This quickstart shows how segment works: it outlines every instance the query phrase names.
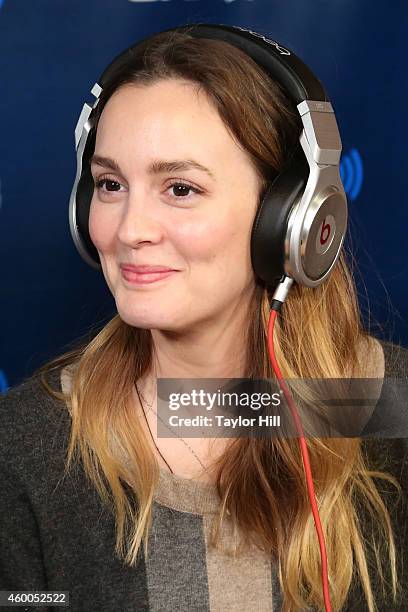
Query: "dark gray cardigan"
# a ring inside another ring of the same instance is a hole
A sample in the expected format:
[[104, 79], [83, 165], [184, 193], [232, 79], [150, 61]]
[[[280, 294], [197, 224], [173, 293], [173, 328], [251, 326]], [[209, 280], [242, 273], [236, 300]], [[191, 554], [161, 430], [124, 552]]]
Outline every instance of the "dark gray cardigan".
[[[70, 424], [69, 414], [65, 408], [47, 395], [36, 378], [31, 378], [7, 393], [0, 402], [0, 590], [70, 591], [70, 611], [140, 612], [149, 611], [211, 612], [211, 595], [207, 580], [206, 552], [201, 535], [201, 516], [157, 506], [155, 515], [163, 534], [171, 533], [178, 524], [178, 535], [164, 548], [158, 537], [154, 557], [160, 582], [149, 579], [148, 568], [142, 553], [137, 568], [128, 568], [114, 555], [115, 533], [114, 518], [102, 504], [97, 493], [80, 467], [62, 479]], [[398, 569], [403, 588], [400, 604], [396, 607], [376, 593], [379, 611], [408, 611], [408, 542], [407, 537], [408, 450], [407, 437], [365, 440], [364, 445], [373, 468], [383, 469], [395, 475], [403, 487], [403, 496], [398, 504], [390, 496], [390, 507], [398, 548]], [[385, 358], [385, 377], [408, 378], [408, 350], [382, 341]], [[351, 589], [345, 611], [367, 610], [359, 586]], [[280, 610], [279, 595], [276, 579], [272, 571], [273, 601], [266, 607], [254, 607], [257, 611]], [[60, 371], [55, 371], [49, 377], [50, 384], [60, 390]], [[37, 606], [26, 610], [50, 610], [55, 608]], [[382, 484], [381, 489], [391, 496], [391, 489]], [[408, 409], [403, 415], [406, 431]], [[372, 573], [374, 589], [377, 581]]]

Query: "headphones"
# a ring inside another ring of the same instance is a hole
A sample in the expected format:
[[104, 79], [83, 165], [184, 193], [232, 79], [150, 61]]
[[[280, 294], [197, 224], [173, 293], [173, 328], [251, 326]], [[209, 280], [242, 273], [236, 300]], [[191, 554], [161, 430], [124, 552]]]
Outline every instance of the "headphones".
[[[347, 228], [347, 200], [339, 173], [340, 154], [342, 146], [334, 111], [321, 83], [311, 71], [292, 51], [263, 35], [241, 27], [216, 24], [199, 23], [170, 29], [162, 32], [186, 32], [192, 37], [222, 40], [241, 49], [281, 85], [295, 103], [302, 120], [303, 128], [298, 145], [288, 165], [269, 185], [256, 213], [251, 233], [251, 260], [255, 274], [268, 285], [276, 286], [285, 276], [306, 287], [316, 287], [328, 278], [339, 256]], [[94, 188], [88, 162], [93, 152], [95, 139], [89, 137], [94, 125], [94, 111], [99, 101], [99, 96], [114, 73], [128, 62], [132, 52], [138, 45], [147, 42], [147, 37], [117, 56], [105, 70], [91, 91], [96, 99], [92, 105], [85, 102], [75, 129], [75, 144], [77, 155], [77, 172], [70, 199], [69, 212], [70, 232], [76, 247], [83, 259], [94, 268], [101, 269], [99, 255], [89, 235], [89, 211]]]

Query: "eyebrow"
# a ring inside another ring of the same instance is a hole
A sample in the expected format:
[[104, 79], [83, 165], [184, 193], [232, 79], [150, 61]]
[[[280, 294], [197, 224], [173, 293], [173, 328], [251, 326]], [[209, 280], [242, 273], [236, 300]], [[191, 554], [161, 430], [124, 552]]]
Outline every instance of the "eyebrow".
[[[153, 160], [148, 166], [147, 171], [149, 175], [154, 175], [162, 173], [180, 171], [185, 171], [191, 169], [196, 169], [206, 173], [215, 181], [217, 180], [211, 170], [194, 160], [188, 159], [184, 160]], [[94, 154], [90, 159], [90, 165], [97, 165], [111, 170], [120, 173], [121, 171], [118, 163], [113, 159]]]

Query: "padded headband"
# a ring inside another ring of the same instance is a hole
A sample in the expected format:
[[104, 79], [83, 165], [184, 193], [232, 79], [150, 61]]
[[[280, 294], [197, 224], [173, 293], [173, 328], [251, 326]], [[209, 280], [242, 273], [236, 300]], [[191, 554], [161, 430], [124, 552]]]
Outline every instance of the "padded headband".
[[[281, 84], [297, 105], [305, 100], [324, 101], [330, 101], [321, 83], [301, 59], [291, 51], [274, 41], [256, 33], [237, 26], [229, 26], [218, 24], [211, 25], [198, 23], [197, 24], [182, 26], [165, 30], [161, 33], [172, 31], [184, 32], [199, 38], [206, 38], [217, 39], [229, 42], [242, 50], [265, 69]], [[106, 68], [98, 81], [99, 85], [104, 88], [116, 71], [127, 65], [133, 49], [149, 42], [151, 37], [143, 39], [116, 57]]]

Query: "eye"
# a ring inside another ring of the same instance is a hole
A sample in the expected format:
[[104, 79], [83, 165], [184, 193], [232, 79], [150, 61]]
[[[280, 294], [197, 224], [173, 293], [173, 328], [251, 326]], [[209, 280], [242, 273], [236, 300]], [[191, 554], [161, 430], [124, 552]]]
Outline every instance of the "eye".
[[191, 199], [186, 192], [191, 191], [198, 194], [202, 193], [202, 190], [201, 190], [186, 182], [182, 181], [178, 180], [172, 183], [168, 186], [167, 190], [176, 189], [171, 196], [173, 199], [182, 200], [187, 200]]
[[[119, 191], [121, 184], [117, 181], [111, 178], [107, 177], [102, 177], [98, 179], [94, 179], [94, 184], [97, 190], [99, 190], [105, 193], [110, 193]], [[102, 188], [105, 186], [105, 189]]]

